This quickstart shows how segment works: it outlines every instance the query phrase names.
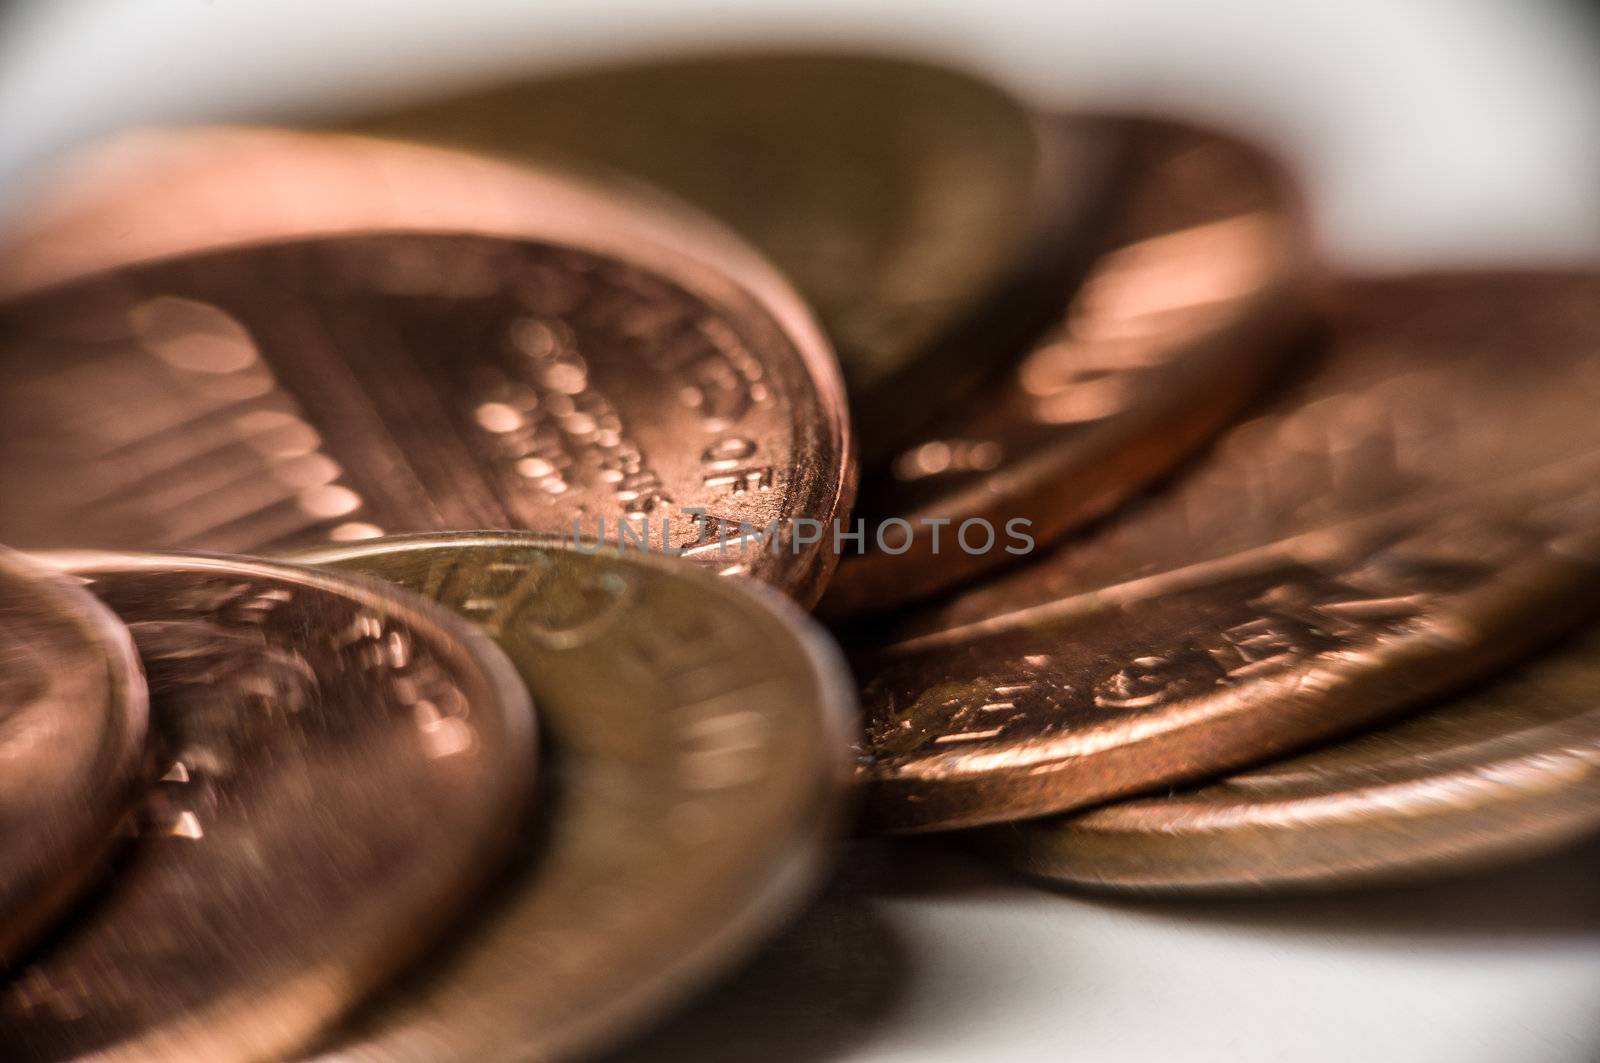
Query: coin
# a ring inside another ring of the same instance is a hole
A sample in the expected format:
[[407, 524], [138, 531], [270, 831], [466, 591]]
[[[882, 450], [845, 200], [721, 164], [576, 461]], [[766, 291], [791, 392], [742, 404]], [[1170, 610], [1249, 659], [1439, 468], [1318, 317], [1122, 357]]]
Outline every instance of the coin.
[[256, 1060], [293, 1051], [422, 948], [501, 856], [525, 810], [534, 763], [533, 721], [525, 690], [502, 653], [469, 626], [431, 604], [375, 584], [269, 562], [219, 557], [82, 553], [54, 555], [51, 563], [80, 578], [130, 626], [147, 674], [162, 775], [143, 802], [140, 840], [104, 889], [0, 993], [0, 1042], [15, 1059]]
[[[18, 294], [0, 312], [0, 377], [4, 382], [0, 485], [15, 503], [0, 518], [0, 534], [22, 545], [273, 551], [400, 530], [522, 528], [615, 541], [625, 531], [660, 548], [696, 551], [707, 566], [774, 582], [805, 602], [814, 600], [837, 558], [822, 538], [807, 544], [791, 522], [800, 516], [828, 525], [855, 490], [842, 387], [828, 347], [782, 279], [735, 240], [700, 219], [560, 178], [433, 149], [349, 137], [215, 130], [131, 138], [72, 167], [79, 176], [13, 245], [0, 285]], [[712, 541], [776, 525], [770, 547], [730, 557]]]
[[1541, 853], [1600, 828], [1600, 635], [1590, 631], [1577, 643], [1552, 652], [1484, 688], [1410, 719], [1295, 758], [1261, 767], [1184, 794], [1130, 801], [1076, 816], [994, 828], [986, 833], [991, 846], [1031, 873], [1065, 881], [1142, 890], [1250, 890], [1309, 885], [1330, 885], [1456, 870]]
[[7, 962], [78, 892], [112, 841], [142, 782], [143, 752], [147, 726], [147, 699], [143, 676], [126, 629], [104, 606], [70, 581], [9, 551], [0, 550], [0, 966]]
[[1591, 411], [1600, 386], [1600, 327], [1591, 275], [1459, 275], [1352, 282], [1337, 296], [1336, 328], [1324, 360], [1256, 417], [1230, 430], [1194, 469], [1103, 526], [1019, 570], [883, 628], [861, 661], [867, 736], [862, 761], [872, 823], [887, 829], [934, 829], [1043, 815], [1220, 772], [1352, 729], [1492, 668], [1581, 616], [1594, 583], [1597, 428]]
[[1090, 122], [1045, 123], [1004, 90], [965, 73], [916, 62], [857, 54], [768, 51], [636, 62], [469, 92], [366, 118], [360, 128], [485, 150], [620, 169], [644, 177], [725, 219], [771, 257], [816, 309], [842, 360], [864, 461], [868, 468], [889, 455], [929, 414], [1001, 362], [991, 352], [1025, 341], [1053, 310], [1063, 273], [1078, 267], [1085, 234], [1099, 226], [1098, 205], [1111, 187], [1119, 152], [1113, 129]]
[[532, 536], [482, 534], [402, 537], [328, 549], [313, 557], [338, 568], [384, 577], [460, 611], [496, 638], [520, 668], [539, 705], [553, 755], [552, 811], [543, 847], [456, 947], [432, 959], [412, 984], [367, 1012], [326, 1050], [328, 1059], [378, 1061], [560, 1059], [618, 1041], [748, 950], [814, 881], [839, 828], [855, 707], [837, 651], [798, 610], [758, 587], [734, 586], [661, 559], [557, 549]]
[[[1203, 129], [1152, 120], [1127, 120], [1130, 170], [1109, 212], [1117, 219], [1084, 284], [1070, 296], [1058, 322], [1002, 378], [945, 413], [934, 430], [900, 452], [889, 469], [863, 486], [860, 510], [866, 530], [859, 552], [846, 554], [823, 606], [833, 616], [881, 609], [928, 594], [1015, 558], [1003, 545], [1050, 542], [1074, 527], [1105, 514], [1217, 432], [1265, 382], [1308, 317], [1311, 278], [1304, 227], [1289, 178], [1260, 150]], [[930, 528], [942, 521], [952, 538], [971, 520], [997, 530], [1000, 547], [968, 553], [952, 544], [935, 553]]]

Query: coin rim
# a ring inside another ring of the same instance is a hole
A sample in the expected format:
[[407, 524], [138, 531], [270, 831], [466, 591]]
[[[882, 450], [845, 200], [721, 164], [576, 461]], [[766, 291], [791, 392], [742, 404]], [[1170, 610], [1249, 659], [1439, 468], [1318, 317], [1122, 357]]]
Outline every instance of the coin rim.
[[41, 600], [53, 600], [57, 613], [78, 629], [103, 657], [106, 675], [106, 714], [109, 726], [97, 736], [96, 777], [74, 795], [77, 801], [70, 807], [79, 826], [66, 833], [56, 821], [32, 843], [42, 850], [44, 841], [58, 843], [49, 854], [33, 859], [36, 873], [44, 865], [51, 869], [50, 882], [38, 881], [39, 891], [23, 898], [23, 904], [7, 904], [0, 926], [0, 969], [11, 962], [60, 915], [90, 882], [117, 843], [119, 826], [137, 803], [146, 763], [146, 742], [149, 726], [149, 702], [143, 669], [128, 628], [105, 604], [72, 578], [41, 563], [31, 554], [0, 547], [0, 577], [11, 576], [36, 588]]
[[[686, 943], [681, 929], [673, 927], [673, 957], [633, 984], [607, 1008], [574, 1018], [538, 1038], [518, 1041], [509, 1052], [562, 1058], [620, 1044], [648, 1027], [733, 968], [782, 927], [784, 920], [818, 887], [835, 858], [828, 843], [841, 837], [856, 799], [852, 747], [859, 730], [856, 690], [841, 650], [815, 620], [784, 595], [761, 583], [746, 581], [731, 584], [693, 564], [656, 554], [603, 547], [593, 552], [575, 550], [562, 537], [530, 532], [412, 533], [300, 551], [291, 555], [302, 564], [344, 564], [373, 554], [377, 544], [424, 553], [432, 548], [517, 547], [590, 556], [597, 554], [617, 563], [642, 565], [669, 576], [703, 584], [708, 593], [745, 597], [749, 606], [763, 611], [794, 637], [817, 697], [812, 717], [816, 723], [818, 757], [810, 800], [790, 820], [792, 837], [764, 849], [781, 855], [764, 875], [751, 874], [760, 883], [745, 891], [743, 903], [723, 913], [722, 918], [697, 939]], [[337, 1060], [361, 1049], [338, 1042], [320, 1059]], [[548, 874], [548, 867], [534, 866], [531, 875]]]
[[[973, 841], [1033, 878], [1119, 892], [1221, 894], [1402, 880], [1487, 866], [1555, 848], [1600, 829], [1600, 706], [1572, 718], [1496, 734], [1484, 741], [1514, 744], [1468, 763], [1382, 783], [1251, 800], [1209, 801], [1190, 794], [1123, 802], [1075, 815], [976, 831]], [[1426, 749], [1411, 762], [1426, 768]], [[1588, 740], [1573, 738], [1573, 729], [1589, 731]], [[1429, 711], [1449, 714], [1450, 704]]]

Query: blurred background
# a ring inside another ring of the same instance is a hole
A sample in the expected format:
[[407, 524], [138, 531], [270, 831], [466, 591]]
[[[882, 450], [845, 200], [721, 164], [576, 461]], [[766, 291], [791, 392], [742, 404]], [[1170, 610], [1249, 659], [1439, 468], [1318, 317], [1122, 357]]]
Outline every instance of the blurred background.
[[389, 102], [503, 77], [570, 69], [601, 60], [756, 42], [856, 47], [936, 59], [975, 69], [1043, 104], [1141, 106], [1240, 130], [1288, 155], [1307, 184], [1327, 248], [1351, 267], [1480, 257], [1567, 258], [1589, 254], [1600, 241], [1600, 9], [1575, 0], [1316, 0], [1288, 5], [1265, 0], [990, 0], [982, 4], [904, 0], [611, 0], [603, 5], [575, 0], [339, 0], [9, 0], [0, 33], [0, 182], [11, 185], [51, 151], [92, 135], [149, 121], [228, 117], [288, 120]]
[[[610, 0], [604, 4], [574, 0], [12, 0], [0, 9], [0, 212], [17, 199], [56, 151], [130, 125], [201, 119], [298, 121], [519, 75], [580, 68], [593, 61], [755, 43], [859, 48], [943, 61], [981, 72], [1044, 106], [1138, 108], [1240, 131], [1283, 155], [1306, 187], [1323, 253], [1344, 269], [1393, 271], [1433, 264], [1592, 262], [1600, 258], [1600, 7], [1555, 0], [1336, 0], [1288, 4], [1271, 0], [1016, 0], [939, 4], [889, 0]], [[965, 863], [957, 851], [911, 843], [876, 843], [847, 854], [842, 877], [811, 915], [717, 993], [684, 1015], [636, 1057], [796, 1060], [1185, 1059], [1600, 1060], [1600, 846], [1524, 867], [1436, 886], [1369, 890], [1323, 900], [1148, 905], [1054, 895]]]

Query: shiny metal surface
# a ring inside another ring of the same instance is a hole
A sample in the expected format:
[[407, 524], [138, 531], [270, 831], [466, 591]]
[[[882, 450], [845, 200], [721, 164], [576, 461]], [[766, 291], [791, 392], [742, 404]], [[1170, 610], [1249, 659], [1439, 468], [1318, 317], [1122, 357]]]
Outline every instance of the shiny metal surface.
[[[1214, 435], [1281, 365], [1287, 344], [1308, 325], [1312, 278], [1304, 219], [1288, 176], [1259, 150], [1217, 133], [1163, 121], [1105, 119], [1129, 144], [1124, 177], [1108, 207], [1109, 231], [1081, 289], [1071, 292], [1057, 324], [999, 379], [946, 410], [931, 430], [901, 451], [886, 472], [865, 482], [858, 512], [890, 539], [885, 548], [845, 556], [822, 608], [835, 616], [883, 609], [929, 593], [1015, 559], [1002, 548], [968, 554], [951, 541], [963, 522], [977, 519], [999, 530], [1021, 517], [1032, 540], [1045, 546], [1072, 528], [1104, 515]], [[943, 548], [936, 552], [925, 522], [948, 521]], [[913, 534], [898, 536], [883, 520], [908, 521]]]
[[932, 413], [1000, 363], [995, 352], [1023, 342], [1053, 314], [1065, 272], [1074, 272], [1113, 175], [1120, 145], [1114, 130], [1088, 122], [1046, 123], [998, 87], [953, 69], [866, 54], [768, 50], [683, 57], [609, 66], [418, 102], [360, 121], [361, 129], [519, 156], [596, 165], [638, 175], [723, 218], [772, 258], [811, 303], [840, 352], [866, 467], [885, 459]]
[[502, 654], [472, 629], [438, 607], [375, 584], [270, 562], [200, 556], [69, 553], [40, 556], [82, 581], [130, 627], [148, 676], [161, 776], [142, 802], [140, 838], [103, 887], [0, 992], [0, 1042], [13, 1060], [259, 1060], [292, 1052], [425, 947], [504, 854], [512, 826], [523, 817], [534, 767], [534, 730], [526, 692]]
[[1025, 871], [1057, 880], [1135, 890], [1253, 890], [1337, 884], [1459, 871], [1543, 852], [1600, 830], [1600, 638], [1592, 632], [1479, 689], [1393, 725], [1285, 761], [1268, 764], [1186, 793], [1115, 804], [1083, 815], [1000, 827], [985, 833], [992, 848]]
[[17, 294], [0, 311], [0, 369], [5, 385], [0, 433], [0, 488], [22, 503], [0, 515], [0, 533], [23, 545], [269, 550], [411, 530], [495, 527], [594, 537], [602, 520], [612, 541], [625, 521], [658, 548], [692, 549], [708, 531], [682, 510], [698, 506], [720, 527], [783, 525], [783, 548], [701, 557], [715, 569], [771, 581], [807, 603], [819, 593], [836, 557], [821, 544], [792, 544], [790, 519], [830, 520], [849, 505], [855, 486], [842, 387], [828, 347], [782, 279], [733, 238], [684, 211], [471, 156], [359, 138], [230, 129], [132, 137], [80, 159], [33, 225], [8, 247], [0, 288]]
[[553, 756], [552, 811], [529, 858], [452, 947], [429, 959], [411, 980], [364, 1012], [325, 1048], [322, 1059], [377, 1061], [512, 1060], [566, 1058], [618, 1042], [749, 950], [811, 887], [839, 830], [854, 714], [842, 660], [805, 618], [774, 596], [715, 581], [665, 560], [559, 550], [529, 535], [485, 534], [400, 537], [335, 548], [311, 556], [321, 564], [388, 579], [458, 610], [494, 637], [518, 665], [540, 707]]
[[868, 735], [861, 765], [873, 823], [889, 829], [934, 829], [1042, 815], [1215, 773], [1349, 730], [1481, 674], [1584, 615], [1594, 597], [1597, 426], [1591, 411], [1600, 383], [1600, 324], [1590, 275], [1460, 275], [1350, 283], [1338, 296], [1337, 329], [1323, 360], [1258, 416], [1230, 430], [1195, 468], [1119, 517], [1039, 561], [883, 629], [861, 658]]
[[148, 719], [145, 680], [126, 628], [106, 608], [74, 582], [15, 553], [0, 548], [0, 966], [6, 965], [78, 892], [111, 845], [118, 828], [136, 801], [137, 786], [143, 781], [144, 747]]

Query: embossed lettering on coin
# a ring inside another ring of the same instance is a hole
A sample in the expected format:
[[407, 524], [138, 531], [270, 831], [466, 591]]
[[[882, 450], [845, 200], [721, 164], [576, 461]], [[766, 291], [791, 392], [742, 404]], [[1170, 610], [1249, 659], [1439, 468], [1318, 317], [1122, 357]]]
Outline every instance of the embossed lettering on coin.
[[991, 831], [985, 836], [997, 852], [1031, 872], [1059, 880], [1141, 890], [1262, 889], [1414, 875], [1477, 866], [1540, 852], [1594, 831], [1600, 822], [1600, 640], [1592, 631], [1477, 691], [1429, 709], [1414, 718], [1288, 760], [1260, 767], [1190, 792], [1126, 802], [1074, 817], [1037, 821]]
[[[154, 139], [150, 175], [62, 199], [13, 250], [0, 285], [29, 292], [0, 307], [0, 483], [18, 504], [0, 514], [0, 532], [23, 545], [161, 546], [235, 551], [276, 550], [408, 530], [524, 527], [567, 536], [648, 524], [652, 549], [687, 549], [702, 539], [690, 508], [726, 522], [783, 528], [785, 549], [695, 555], [706, 566], [767, 580], [810, 602], [835, 560], [822, 543], [794, 546], [788, 522], [800, 516], [827, 522], [849, 504], [854, 485], [837, 367], [797, 300], [765, 265], [712, 225], [557, 178], [416, 147], [348, 138], [212, 131]], [[79, 167], [110, 166], [112, 150]]]

